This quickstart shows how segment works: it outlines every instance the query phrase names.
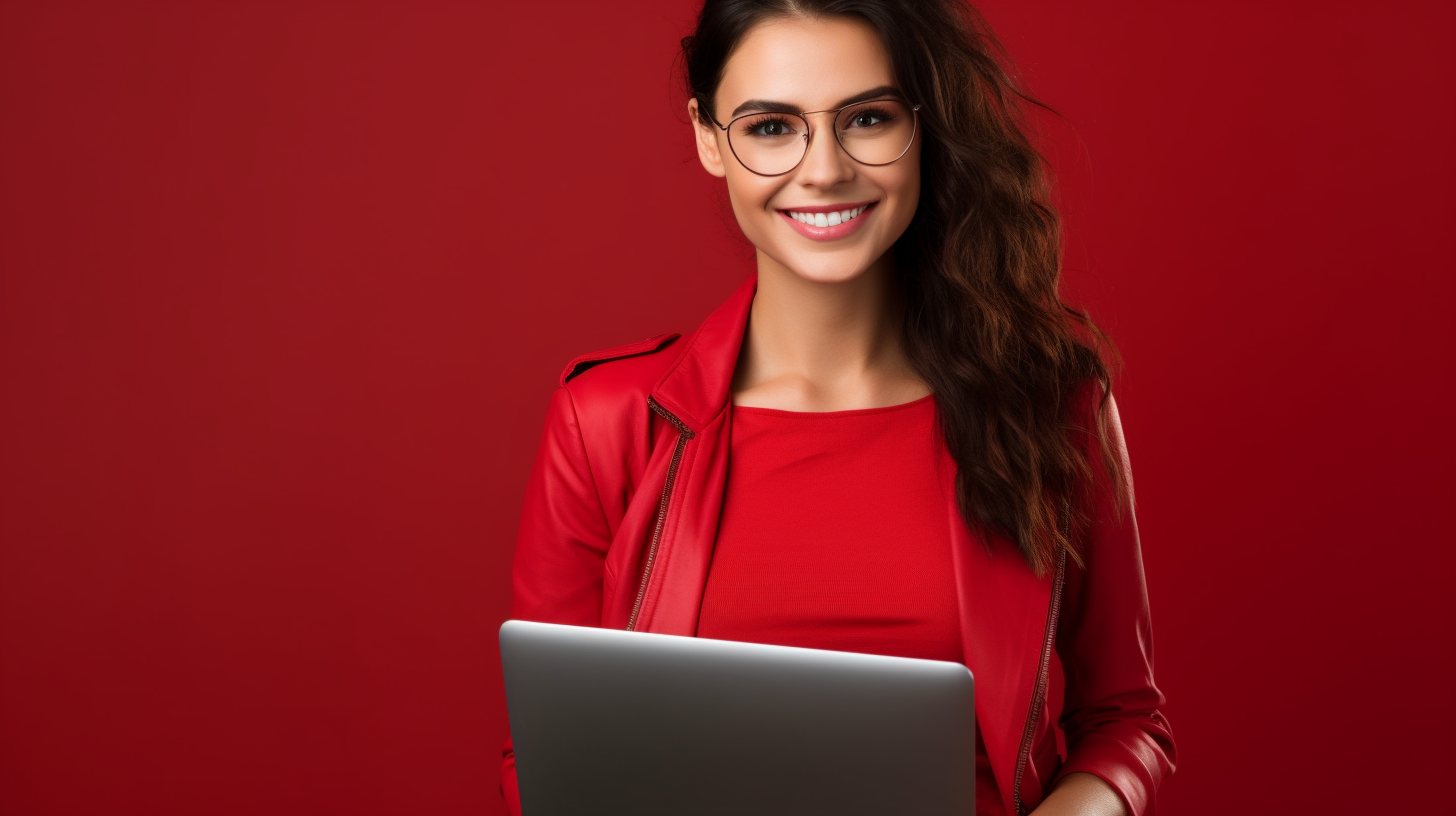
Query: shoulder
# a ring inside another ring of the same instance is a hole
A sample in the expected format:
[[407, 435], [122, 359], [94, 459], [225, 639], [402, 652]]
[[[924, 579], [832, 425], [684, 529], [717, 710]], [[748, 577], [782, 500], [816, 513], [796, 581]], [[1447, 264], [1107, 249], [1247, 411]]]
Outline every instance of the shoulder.
[[1082, 444], [1099, 444], [1098, 440], [1111, 434], [1120, 435], [1121, 429], [1116, 403], [1109, 383], [1099, 378], [1086, 378], [1071, 388], [1065, 415], [1072, 435]]
[[1071, 414], [1079, 420], [1085, 421], [1089, 417], [1095, 416], [1102, 408], [1104, 400], [1111, 401], [1111, 391], [1110, 384], [1101, 378], [1089, 377], [1076, 382], [1070, 389], [1070, 404]]
[[1071, 416], [1067, 426], [1073, 442], [1082, 453], [1090, 470], [1092, 491], [1110, 502], [1104, 510], [1119, 512], [1124, 505], [1131, 506], [1132, 474], [1121, 419], [1110, 383], [1096, 378], [1081, 382], [1073, 392], [1071, 403]]
[[563, 368], [546, 424], [565, 438], [573, 438], [590, 464], [592, 480], [605, 507], [616, 507], [613, 503], [632, 493], [631, 488], [663, 428], [648, 404], [648, 395], [679, 355], [681, 348], [673, 346], [680, 334], [662, 334], [639, 342], [579, 355]]
[[[674, 342], [680, 335], [676, 333], [668, 333], [654, 336], [641, 341], [583, 354], [572, 359], [561, 372], [559, 384], [564, 387], [571, 381], [587, 371], [606, 363], [656, 354]], [[617, 366], [613, 368], [615, 374], [621, 375], [642, 367], [625, 367]]]
[[572, 359], [561, 372], [559, 384], [571, 397], [578, 411], [596, 409], [625, 404], [645, 405], [645, 398], [677, 357], [673, 346], [680, 333], [665, 333], [637, 342], [582, 354]]

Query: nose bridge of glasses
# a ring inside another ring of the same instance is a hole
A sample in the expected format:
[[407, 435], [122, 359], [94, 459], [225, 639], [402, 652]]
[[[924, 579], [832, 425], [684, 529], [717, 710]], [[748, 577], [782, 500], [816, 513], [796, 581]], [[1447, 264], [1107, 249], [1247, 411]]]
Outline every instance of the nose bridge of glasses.
[[831, 114], [831, 123], [837, 122], [838, 116], [844, 109], [834, 109], [830, 110], [808, 111], [798, 114], [805, 121], [807, 126], [805, 135], [806, 141], [813, 137], [813, 126], [808, 117], [819, 114]]
[[[835, 132], [835, 137], [831, 141], [839, 143], [837, 123], [838, 117], [844, 109], [834, 109], [802, 112], [797, 115], [806, 123], [806, 129], [804, 135], [804, 150], [806, 155], [813, 146], [813, 142], [818, 130], [810, 122], [809, 117], [818, 114], [830, 114], [831, 130]], [[839, 144], [840, 149], [844, 147]]]
[[[839, 138], [835, 124], [840, 110], [823, 110], [819, 111], [806, 111], [798, 115], [808, 124], [810, 116], [816, 114], [831, 114], [831, 125], [829, 130], [834, 132], [833, 137], [828, 140], [827, 148], [832, 154], [841, 153], [846, 157], [851, 158]], [[801, 162], [808, 160], [810, 154], [814, 149], [815, 138], [818, 134], [818, 130], [809, 124], [804, 135], [803, 153], [800, 158]]]

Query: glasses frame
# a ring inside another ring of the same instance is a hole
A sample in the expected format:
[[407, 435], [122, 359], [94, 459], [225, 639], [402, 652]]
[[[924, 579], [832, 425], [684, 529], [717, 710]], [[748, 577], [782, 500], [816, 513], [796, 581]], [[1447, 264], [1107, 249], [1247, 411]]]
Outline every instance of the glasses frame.
[[[799, 112], [773, 111], [753, 111], [733, 118], [726, 124], [720, 124], [712, 113], [707, 114], [712, 124], [724, 132], [730, 149], [738, 163], [751, 173], [766, 177], [776, 177], [791, 173], [801, 165], [808, 152], [815, 134], [807, 118], [810, 114], [834, 113], [833, 121], [837, 121], [839, 114], [850, 108], [875, 102], [891, 101], [909, 106], [912, 114], [912, 129], [910, 137], [901, 153], [887, 162], [871, 163], [861, 161], [852, 155], [843, 143], [838, 129], [832, 127], [836, 141], [845, 154], [861, 165], [876, 167], [891, 164], [903, 157], [913, 144], [918, 131], [918, 111], [923, 106], [919, 104], [911, 105], [907, 100], [890, 96], [854, 102], [837, 109]], [[804, 151], [798, 162], [787, 170], [775, 174], [761, 173], [748, 166], [737, 154], [728, 131], [737, 120], [753, 116], [761, 116], [767, 113], [773, 113], [800, 118], [805, 123], [805, 140]], [[699, 111], [707, 113], [707, 104], [699, 97]]]

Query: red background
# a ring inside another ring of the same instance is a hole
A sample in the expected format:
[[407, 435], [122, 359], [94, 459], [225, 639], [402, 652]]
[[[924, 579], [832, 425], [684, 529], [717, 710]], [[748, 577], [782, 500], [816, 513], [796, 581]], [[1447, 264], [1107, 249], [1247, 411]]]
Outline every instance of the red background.
[[[508, 610], [508, 567], [522, 491], [555, 375], [572, 355], [666, 331], [688, 331], [743, 278], [751, 258], [713, 181], [697, 166], [673, 88], [671, 57], [694, 12], [692, 0], [647, 4], [5, 3], [0, 10], [0, 777], [4, 814], [494, 813], [504, 710], [494, 632]], [[1165, 813], [1450, 811], [1453, 642], [1453, 267], [1449, 245], [1456, 213], [1456, 5], [1445, 3], [1086, 4], [987, 0], [982, 4], [1036, 91], [1067, 118], [1042, 118], [1066, 202], [1069, 288], [1114, 335], [1127, 360], [1118, 393], [1134, 468], [1165, 708], [1178, 738], [1180, 768], [1160, 794]]]

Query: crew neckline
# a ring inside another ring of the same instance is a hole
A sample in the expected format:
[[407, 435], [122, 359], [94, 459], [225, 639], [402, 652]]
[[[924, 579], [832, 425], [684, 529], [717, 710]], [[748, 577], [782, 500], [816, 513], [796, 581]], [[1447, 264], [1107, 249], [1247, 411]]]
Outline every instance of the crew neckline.
[[911, 408], [932, 401], [934, 397], [933, 393], [909, 402], [880, 407], [819, 412], [811, 411], [793, 411], [764, 407], [731, 405], [732, 409], [735, 413], [745, 413], [801, 419], [820, 419], [853, 417], [892, 412]]

